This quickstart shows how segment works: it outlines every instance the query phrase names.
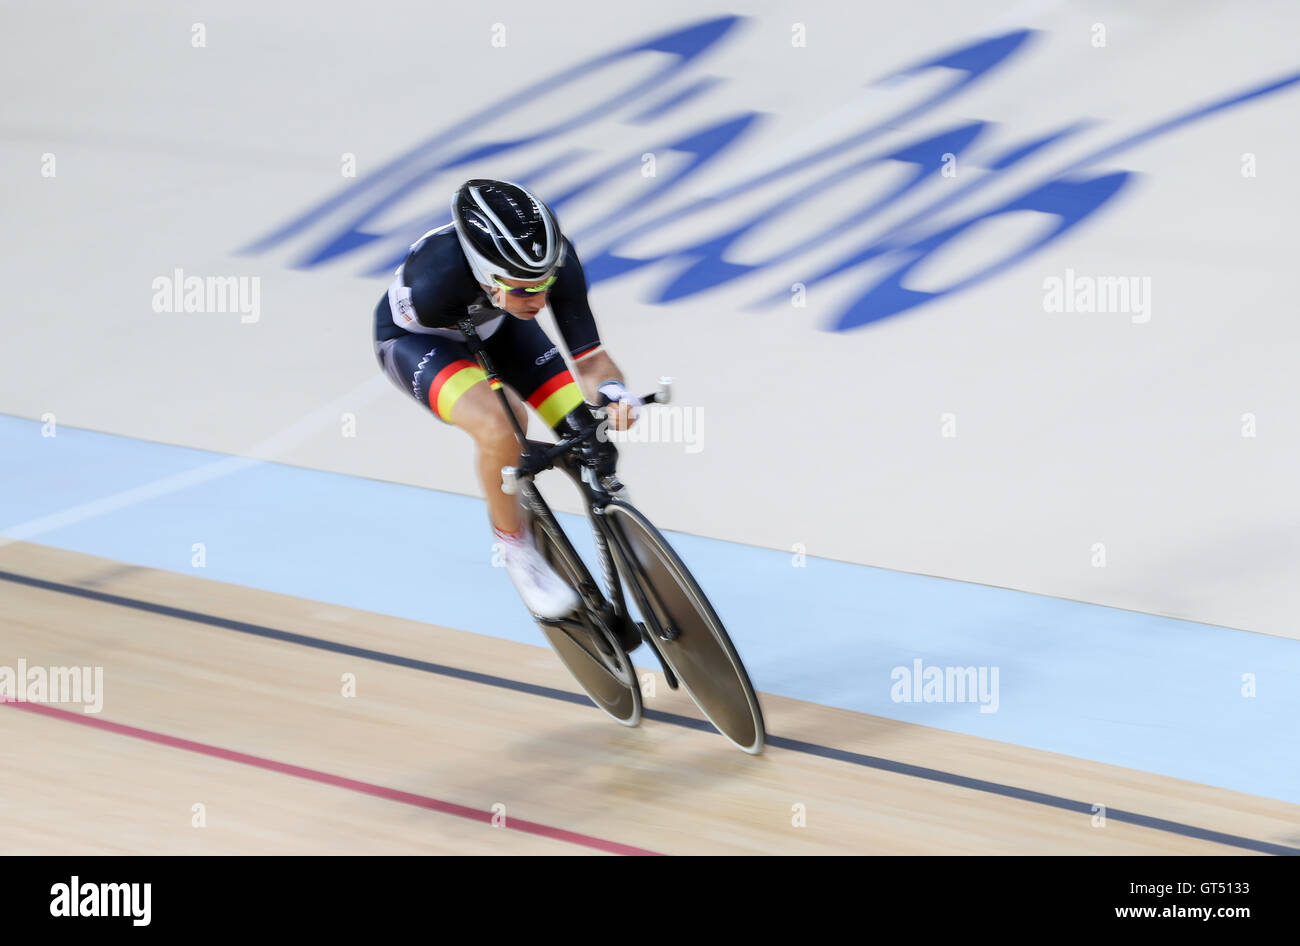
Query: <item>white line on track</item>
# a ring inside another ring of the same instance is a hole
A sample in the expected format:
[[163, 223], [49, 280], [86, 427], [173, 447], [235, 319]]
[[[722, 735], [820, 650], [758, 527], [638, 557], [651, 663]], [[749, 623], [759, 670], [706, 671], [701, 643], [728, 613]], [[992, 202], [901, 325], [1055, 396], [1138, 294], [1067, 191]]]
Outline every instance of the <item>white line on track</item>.
[[0, 532], [0, 547], [25, 540], [108, 513], [231, 475], [275, 458], [306, 440], [324, 428], [336, 424], [341, 410], [354, 410], [393, 388], [384, 375], [377, 375], [259, 442], [243, 455], [226, 457], [195, 469], [161, 478], [32, 520], [9, 527]]

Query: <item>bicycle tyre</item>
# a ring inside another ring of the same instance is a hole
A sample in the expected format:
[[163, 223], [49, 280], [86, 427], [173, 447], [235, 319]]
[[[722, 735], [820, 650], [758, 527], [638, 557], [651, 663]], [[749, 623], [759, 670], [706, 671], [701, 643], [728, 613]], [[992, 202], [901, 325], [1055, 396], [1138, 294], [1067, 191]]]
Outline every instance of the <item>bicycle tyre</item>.
[[[743, 751], [756, 755], [762, 752], [766, 737], [762, 711], [747, 672], [727, 632], [697, 582], [664, 537], [646, 517], [627, 502], [614, 499], [603, 511], [612, 527], [618, 530], [637, 560], [624, 579], [635, 582], [655, 615], [641, 615], [655, 636], [654, 643], [694, 702], [719, 732]], [[668, 640], [657, 633], [654, 623], [670, 623], [679, 636]]]
[[595, 587], [585, 566], [565, 541], [557, 542], [537, 517], [532, 515], [532, 531], [538, 550], [564, 580], [578, 591], [585, 601], [571, 618], [556, 622], [537, 620], [539, 626], [562, 662], [596, 706], [623, 726], [634, 727], [640, 724], [643, 708], [639, 680], [628, 656], [615, 634], [586, 606], [583, 585]]

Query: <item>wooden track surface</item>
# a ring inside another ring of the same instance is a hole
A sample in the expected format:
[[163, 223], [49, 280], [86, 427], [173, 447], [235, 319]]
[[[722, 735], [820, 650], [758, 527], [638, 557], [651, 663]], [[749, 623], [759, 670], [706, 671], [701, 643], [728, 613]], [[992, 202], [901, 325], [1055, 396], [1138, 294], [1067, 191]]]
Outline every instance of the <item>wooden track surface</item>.
[[[78, 707], [0, 706], [0, 765], [6, 773], [0, 816], [0, 854], [259, 853], [579, 854], [626, 851], [620, 845], [665, 854], [1174, 854], [1247, 854], [1253, 841], [1300, 848], [1300, 806], [771, 695], [761, 695], [772, 743], [761, 757], [746, 756], [715, 733], [694, 729], [675, 717], [702, 718], [685, 694], [669, 691], [659, 675], [646, 720], [636, 730], [618, 726], [585, 701], [550, 649], [512, 642], [22, 543], [0, 547], [0, 571], [137, 602], [111, 601], [0, 579], [0, 666], [92, 665], [104, 667], [104, 711], [87, 715]], [[376, 652], [360, 656], [322, 649], [332, 643]], [[356, 675], [356, 697], [342, 696], [343, 674]], [[1092, 804], [1107, 806], [1105, 826], [1093, 826]], [[205, 806], [206, 827], [192, 826], [194, 804]], [[1227, 841], [1188, 836], [1197, 829], [1225, 833]], [[276, 631], [310, 640], [273, 639]]]

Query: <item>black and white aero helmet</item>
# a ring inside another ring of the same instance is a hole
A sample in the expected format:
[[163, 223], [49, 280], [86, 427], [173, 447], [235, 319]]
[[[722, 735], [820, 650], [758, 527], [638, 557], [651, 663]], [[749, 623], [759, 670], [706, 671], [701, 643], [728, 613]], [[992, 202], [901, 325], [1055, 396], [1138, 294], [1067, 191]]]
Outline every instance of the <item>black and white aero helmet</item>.
[[565, 253], [562, 236], [556, 219], [547, 206], [521, 186], [506, 181], [473, 179], [464, 183], [454, 194], [451, 201], [452, 218], [463, 250], [478, 282], [490, 286], [494, 275], [521, 280], [542, 280], [563, 263]]

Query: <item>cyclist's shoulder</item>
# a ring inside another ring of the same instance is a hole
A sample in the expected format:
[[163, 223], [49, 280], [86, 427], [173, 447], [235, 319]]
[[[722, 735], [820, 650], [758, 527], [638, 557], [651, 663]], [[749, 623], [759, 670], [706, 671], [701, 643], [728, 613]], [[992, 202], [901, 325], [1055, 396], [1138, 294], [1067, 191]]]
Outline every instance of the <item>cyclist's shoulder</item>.
[[416, 325], [430, 328], [451, 326], [486, 301], [470, 269], [453, 226], [448, 224], [427, 232], [412, 244], [390, 287], [388, 296], [397, 326], [406, 331], [419, 331]]
[[458, 278], [462, 275], [472, 275], [453, 226], [449, 223], [441, 227], [428, 231], [412, 244], [403, 266], [407, 273], [428, 277]]
[[403, 282], [417, 293], [435, 295], [450, 302], [473, 299], [480, 291], [454, 230], [449, 224], [445, 227], [428, 232], [413, 245], [402, 267]]
[[557, 282], [551, 294], [553, 307], [564, 308], [571, 305], [574, 300], [586, 300], [589, 288], [588, 278], [584, 267], [572, 242], [567, 235], [562, 236], [565, 255], [564, 262], [559, 271]]

